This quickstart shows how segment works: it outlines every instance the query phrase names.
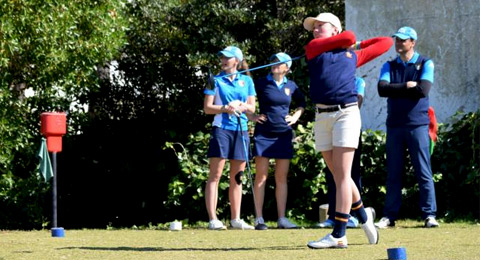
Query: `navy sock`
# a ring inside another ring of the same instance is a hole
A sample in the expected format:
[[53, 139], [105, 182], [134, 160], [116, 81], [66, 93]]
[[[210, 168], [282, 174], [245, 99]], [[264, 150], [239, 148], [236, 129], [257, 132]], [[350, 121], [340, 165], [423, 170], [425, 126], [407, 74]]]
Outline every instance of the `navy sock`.
[[335, 212], [335, 225], [333, 230], [332, 235], [334, 238], [340, 238], [344, 236], [345, 236], [346, 227], [348, 220], [350, 216], [349, 214], [339, 213], [341, 212]]
[[367, 217], [361, 198], [360, 200], [352, 204], [352, 213], [354, 213], [357, 217], [360, 223], [362, 224], [366, 223], [367, 219]]

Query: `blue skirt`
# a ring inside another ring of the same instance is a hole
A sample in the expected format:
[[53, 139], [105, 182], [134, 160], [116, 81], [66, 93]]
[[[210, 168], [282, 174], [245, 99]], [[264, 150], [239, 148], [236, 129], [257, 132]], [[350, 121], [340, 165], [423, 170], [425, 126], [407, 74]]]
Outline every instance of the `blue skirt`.
[[242, 134], [240, 134], [240, 131], [227, 130], [217, 127], [213, 127], [211, 132], [211, 136], [209, 142], [209, 147], [207, 155], [209, 157], [207, 158], [216, 157], [228, 159], [241, 160], [245, 161], [246, 155], [247, 154], [249, 155], [250, 140], [247, 131], [243, 131], [243, 141], [242, 138]]
[[293, 158], [293, 146], [292, 142], [293, 136], [293, 131], [291, 130], [284, 132], [267, 132], [255, 131], [254, 136], [254, 146], [253, 155], [258, 156], [277, 159], [289, 159]]

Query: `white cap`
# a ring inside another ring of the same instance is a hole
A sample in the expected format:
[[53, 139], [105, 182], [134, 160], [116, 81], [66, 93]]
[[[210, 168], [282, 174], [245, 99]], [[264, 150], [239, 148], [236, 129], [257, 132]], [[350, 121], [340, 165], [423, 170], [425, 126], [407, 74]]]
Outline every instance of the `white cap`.
[[318, 16], [314, 17], [308, 17], [305, 19], [303, 24], [305, 29], [309, 31], [313, 31], [314, 27], [314, 24], [316, 21], [325, 22], [331, 23], [333, 26], [337, 28], [339, 33], [343, 30], [342, 29], [341, 23], [338, 17], [331, 13], [320, 13]]

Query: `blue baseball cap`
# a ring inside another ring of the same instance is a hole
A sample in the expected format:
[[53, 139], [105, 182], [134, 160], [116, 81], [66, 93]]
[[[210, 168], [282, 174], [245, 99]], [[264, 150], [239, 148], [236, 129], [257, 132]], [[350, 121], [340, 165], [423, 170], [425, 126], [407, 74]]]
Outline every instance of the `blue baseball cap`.
[[405, 26], [406, 27], [402, 27], [391, 37], [397, 37], [403, 40], [409, 39], [417, 40], [417, 34], [415, 30], [413, 28]]
[[243, 62], [243, 56], [242, 52], [238, 47], [234, 46], [229, 46], [219, 52], [218, 53], [219, 56], [224, 56], [228, 58], [234, 57], [238, 59], [240, 63], [242, 60]]
[[281, 63], [282, 62], [286, 63], [289, 69], [291, 69], [292, 64], [292, 60], [290, 56], [288, 54], [281, 52], [276, 54], [275, 54], [270, 57], [270, 60], [278, 59]]

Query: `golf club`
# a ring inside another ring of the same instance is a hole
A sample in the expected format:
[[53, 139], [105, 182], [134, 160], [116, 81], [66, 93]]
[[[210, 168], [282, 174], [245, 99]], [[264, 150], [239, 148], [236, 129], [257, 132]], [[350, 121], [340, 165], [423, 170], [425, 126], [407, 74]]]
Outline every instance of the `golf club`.
[[207, 83], [207, 87], [210, 91], [211, 90], [214, 88], [215, 83], [215, 79], [213, 73], [212, 74], [210, 66], [207, 66], [208, 70], [208, 75], [209, 75]]
[[[248, 176], [251, 186], [252, 194], [254, 202], [254, 206], [255, 214], [256, 216], [257, 209], [256, 211], [256, 206], [255, 202], [256, 202], [254, 189], [254, 185], [252, 177], [250, 165], [249, 160], [249, 155], [246, 143], [245, 137], [243, 133], [243, 128], [241, 122], [241, 113], [237, 111], [234, 112], [235, 116], [237, 116], [239, 127], [240, 125], [240, 130], [242, 137], [242, 142], [244, 150], [245, 155], [247, 172]], [[257, 230], [266, 230], [267, 226], [266, 225], [262, 223], [255, 226], [256, 231]]]
[[213, 89], [214, 87], [215, 79], [220, 78], [227, 77], [236, 74], [252, 71], [268, 67], [283, 63], [285, 63], [289, 61], [294, 61], [302, 58], [306, 55], [300, 55], [302, 56], [295, 57], [289, 60], [283, 61], [274, 62], [269, 64], [263, 65], [256, 67], [247, 69], [224, 75], [218, 76], [214, 76], [211, 72], [209, 65], [208, 67], [208, 71], [209, 75], [208, 82], [208, 87], [209, 89]]

